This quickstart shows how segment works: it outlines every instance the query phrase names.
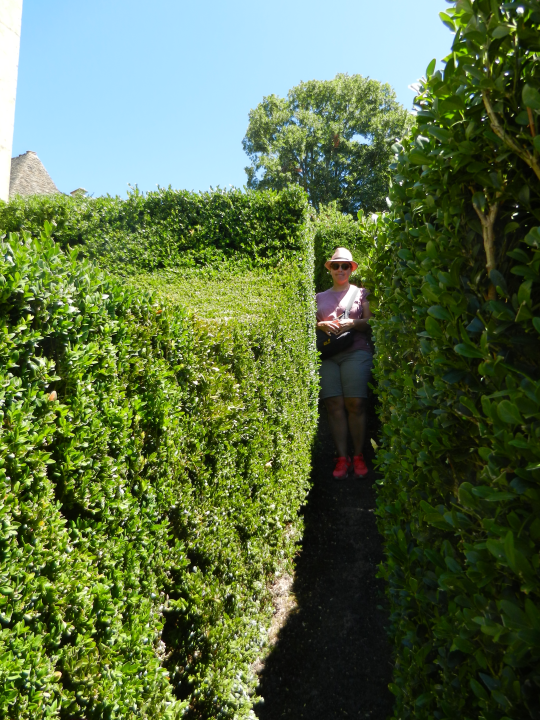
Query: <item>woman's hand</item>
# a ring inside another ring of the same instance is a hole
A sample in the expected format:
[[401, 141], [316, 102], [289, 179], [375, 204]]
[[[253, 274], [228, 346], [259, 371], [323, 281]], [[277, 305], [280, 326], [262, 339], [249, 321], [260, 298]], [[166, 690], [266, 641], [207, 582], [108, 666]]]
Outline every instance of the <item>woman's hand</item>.
[[346, 318], [348, 319], [344, 319], [339, 322], [340, 330], [338, 334], [340, 334], [344, 332], [351, 331], [356, 328], [355, 327], [355, 320], [350, 318]]
[[318, 322], [316, 328], [324, 331], [329, 336], [333, 334], [336, 335], [342, 331], [340, 323], [336, 320], [330, 320]]

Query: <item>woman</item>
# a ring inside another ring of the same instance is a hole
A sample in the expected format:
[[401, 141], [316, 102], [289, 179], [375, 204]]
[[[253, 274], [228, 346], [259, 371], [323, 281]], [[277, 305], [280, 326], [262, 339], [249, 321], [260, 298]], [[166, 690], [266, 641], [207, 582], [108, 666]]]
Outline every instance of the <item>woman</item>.
[[[349, 348], [320, 362], [321, 395], [327, 409], [330, 426], [337, 452], [333, 474], [334, 479], [345, 479], [351, 469], [356, 479], [369, 473], [362, 455], [365, 436], [367, 387], [373, 362], [371, 349], [367, 339], [371, 314], [367, 300], [368, 290], [361, 288], [350, 310], [348, 319], [337, 320], [345, 311], [350, 292], [354, 292], [357, 287], [349, 284], [349, 276], [359, 267], [347, 249], [338, 247], [331, 258], [325, 264], [332, 277], [334, 287], [316, 295], [317, 305], [317, 328], [325, 331], [328, 335], [341, 333], [348, 330], [354, 330], [354, 340]], [[352, 438], [353, 446], [353, 460], [348, 455], [348, 430]]]

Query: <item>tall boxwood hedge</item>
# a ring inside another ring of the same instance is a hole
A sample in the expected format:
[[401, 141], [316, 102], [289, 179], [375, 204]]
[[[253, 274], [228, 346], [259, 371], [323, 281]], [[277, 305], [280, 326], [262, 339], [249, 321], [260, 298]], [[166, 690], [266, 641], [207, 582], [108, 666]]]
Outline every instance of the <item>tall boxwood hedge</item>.
[[[110, 278], [83, 258], [99, 234], [80, 235], [74, 251], [65, 226], [74, 227], [80, 202], [61, 198], [70, 222], [47, 225], [39, 238], [29, 232], [3, 237], [0, 258], [1, 323], [0, 546], [0, 719], [52, 718], [87, 719], [158, 717], [237, 718], [250, 716], [253, 681], [250, 665], [263, 644], [269, 609], [267, 581], [292, 555], [300, 527], [296, 513], [307, 492], [316, 403], [312, 284], [313, 258], [304, 198], [297, 191], [287, 196], [229, 197], [238, 218], [252, 206], [261, 263], [266, 264], [275, 226], [275, 256], [289, 258], [279, 271], [267, 273], [271, 300], [262, 316], [205, 319], [191, 314], [156, 291], [153, 295]], [[33, 217], [35, 207], [48, 207], [49, 200], [30, 201], [26, 220], [21, 201], [2, 207], [3, 220], [17, 209], [22, 224], [33, 231], [44, 217]], [[116, 270], [125, 231], [108, 245], [100, 261]], [[223, 254], [241, 253], [247, 229], [233, 226]], [[246, 255], [253, 262], [252, 247], [246, 242]], [[145, 231], [152, 220], [142, 218]], [[265, 202], [269, 221], [265, 231]]]
[[539, 187], [540, 119], [540, 7], [536, 1], [499, 3], [493, 0], [459, 0], [442, 18], [456, 33], [452, 49], [441, 72], [431, 63], [417, 99], [417, 124], [410, 138], [397, 145], [390, 213], [376, 227], [376, 249], [370, 268], [385, 289], [375, 327], [378, 354], [376, 365], [383, 433], [378, 459], [381, 475], [378, 512], [387, 550], [383, 573], [388, 582], [396, 647], [395, 718], [483, 718], [490, 720], [537, 718], [540, 712], [540, 199]]

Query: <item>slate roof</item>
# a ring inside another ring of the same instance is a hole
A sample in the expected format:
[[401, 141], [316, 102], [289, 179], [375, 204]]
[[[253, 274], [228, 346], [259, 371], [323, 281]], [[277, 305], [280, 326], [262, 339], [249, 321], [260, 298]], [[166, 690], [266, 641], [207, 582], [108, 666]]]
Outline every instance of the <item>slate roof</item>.
[[32, 195], [51, 195], [60, 193], [35, 152], [31, 151], [27, 152], [11, 159], [11, 167], [9, 197], [13, 197], [17, 195], [27, 196]]

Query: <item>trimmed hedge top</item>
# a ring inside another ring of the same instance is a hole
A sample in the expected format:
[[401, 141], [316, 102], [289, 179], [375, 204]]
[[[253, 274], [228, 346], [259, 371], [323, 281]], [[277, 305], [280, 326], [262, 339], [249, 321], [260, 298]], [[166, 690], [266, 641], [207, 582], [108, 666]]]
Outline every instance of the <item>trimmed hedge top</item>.
[[122, 275], [134, 271], [221, 264], [225, 262], [241, 263], [247, 266], [272, 266], [289, 253], [304, 252], [301, 230], [304, 226], [307, 203], [306, 194], [299, 187], [291, 187], [279, 193], [271, 191], [260, 192], [233, 190], [198, 193], [165, 189], [143, 194], [134, 189], [125, 201], [117, 197], [75, 198], [60, 195], [13, 199], [8, 204], [0, 202], [0, 228], [5, 232], [29, 231], [38, 235], [46, 221], [53, 224], [53, 237], [62, 247], [82, 245], [86, 256], [95, 260], [109, 271]]

